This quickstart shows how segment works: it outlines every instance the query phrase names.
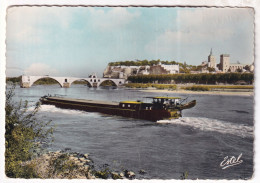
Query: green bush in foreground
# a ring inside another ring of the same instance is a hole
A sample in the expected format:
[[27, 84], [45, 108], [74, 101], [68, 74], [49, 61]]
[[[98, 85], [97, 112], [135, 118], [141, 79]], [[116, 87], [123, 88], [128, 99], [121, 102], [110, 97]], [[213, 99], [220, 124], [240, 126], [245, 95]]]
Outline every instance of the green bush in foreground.
[[105, 169], [97, 171], [94, 172], [95, 177], [103, 179], [108, 179], [109, 176], [111, 172], [110, 171], [108, 168], [105, 168]]
[[56, 175], [63, 174], [67, 176], [69, 178], [73, 178], [73, 171], [79, 169], [78, 165], [76, 165], [74, 161], [69, 160], [69, 155], [67, 154], [62, 154], [57, 157], [53, 158], [50, 159], [50, 167], [52, 167], [53, 168], [49, 169], [49, 177], [52, 177], [52, 175]]
[[32, 150], [37, 147], [36, 143], [45, 140], [52, 134], [53, 128], [47, 128], [50, 122], [43, 122], [38, 120], [35, 116], [39, 109], [40, 103], [36, 103], [35, 107], [32, 111], [28, 111], [28, 101], [22, 102], [22, 101], [18, 104], [13, 102], [12, 98], [14, 95], [14, 86], [6, 92], [6, 102], [5, 107], [6, 113], [5, 118], [6, 116], [5, 129], [6, 129], [5, 136], [5, 172], [8, 177], [17, 178], [29, 178], [38, 177], [33, 171], [33, 165], [22, 165], [22, 162], [26, 161], [31, 159], [32, 155]]

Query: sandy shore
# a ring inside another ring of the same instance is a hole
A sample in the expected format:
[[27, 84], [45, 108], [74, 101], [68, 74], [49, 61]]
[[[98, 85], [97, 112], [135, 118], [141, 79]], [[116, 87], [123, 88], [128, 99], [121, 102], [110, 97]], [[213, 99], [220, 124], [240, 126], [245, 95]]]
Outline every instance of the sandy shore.
[[192, 94], [197, 94], [214, 95], [224, 95], [241, 96], [254, 96], [254, 92], [237, 92], [221, 91], [198, 91], [182, 90], [164, 90], [152, 89], [148, 89], [146, 90], [141, 90], [139, 91], [148, 92], [165, 93], [175, 93]]

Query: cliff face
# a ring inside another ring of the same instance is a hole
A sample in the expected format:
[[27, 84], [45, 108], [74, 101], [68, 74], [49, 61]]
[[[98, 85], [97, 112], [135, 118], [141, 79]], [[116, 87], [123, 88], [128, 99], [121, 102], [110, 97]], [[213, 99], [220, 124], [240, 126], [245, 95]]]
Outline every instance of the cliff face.
[[112, 70], [111, 72], [111, 67], [109, 66], [107, 66], [103, 73], [103, 77], [107, 77], [111, 74]]
[[103, 77], [108, 78], [115, 78], [126, 79], [130, 76], [136, 73], [137, 73], [137, 69], [136, 68], [132, 68], [124, 66], [107, 66], [103, 73]]
[[[166, 65], [158, 64], [160, 65], [156, 65], [150, 66], [149, 65], [143, 66], [120, 66], [122, 65], [116, 66], [107, 66], [103, 73], [103, 77], [108, 78], [117, 78], [126, 79], [130, 76], [139, 75], [146, 75], [153, 74], [157, 75], [162, 74], [166, 74], [179, 73], [179, 66], [177, 65]], [[177, 68], [172, 68], [175, 67]]]
[[159, 74], [169, 74], [169, 72], [165, 69], [159, 65], [155, 65], [157, 66], [151, 66], [150, 70], [150, 74], [158, 75]]

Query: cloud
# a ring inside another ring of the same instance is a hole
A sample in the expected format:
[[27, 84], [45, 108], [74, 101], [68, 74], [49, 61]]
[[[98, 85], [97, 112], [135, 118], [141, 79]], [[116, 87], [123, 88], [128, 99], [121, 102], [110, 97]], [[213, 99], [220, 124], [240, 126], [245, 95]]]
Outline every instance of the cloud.
[[106, 11], [103, 9], [97, 9], [91, 8], [90, 10], [92, 18], [92, 20], [91, 18], [94, 27], [101, 31], [105, 31], [124, 27], [125, 26], [129, 23], [136, 18], [137, 18], [140, 16], [140, 12], [136, 11], [134, 13], [130, 13], [126, 8], [116, 7], [117, 8], [112, 8], [107, 11]]
[[35, 44], [46, 43], [47, 41], [46, 37], [51, 33], [50, 31], [53, 26], [60, 27], [61, 30], [69, 27], [69, 23], [72, 19], [71, 14], [75, 9], [68, 9], [60, 7], [12, 7], [8, 9], [7, 16], [7, 40], [10, 42], [14, 42], [30, 44]]
[[25, 74], [28, 75], [36, 75], [34, 76], [41, 75], [51, 75], [55, 76], [59, 73], [58, 72], [55, 68], [53, 68], [46, 64], [40, 63], [34, 63], [29, 66], [29, 67], [25, 69]]
[[53, 39], [60, 37], [61, 35], [68, 34], [68, 37], [64, 36], [65, 39], [70, 39], [75, 37], [71, 35], [77, 35], [84, 34], [85, 32], [90, 30], [94, 32], [105, 31], [111, 31], [125, 27], [136, 18], [140, 16], [140, 12], [138, 11], [131, 12], [126, 8], [117, 7], [113, 8], [108, 8], [86, 7], [82, 8], [56, 7], [13, 7], [8, 9], [7, 18], [7, 43], [16, 43], [37, 45], [42, 44], [48, 44], [52, 41], [48, 38], [58, 35]]
[[[186, 8], [178, 10], [177, 14], [176, 23], [176, 28], [166, 30], [145, 46], [146, 52], [153, 52], [165, 54], [173, 53], [176, 55], [181, 55], [183, 51], [190, 53], [192, 52], [188, 49], [197, 49], [198, 47], [202, 47], [209, 46], [208, 51], [212, 46], [218, 47], [220, 44], [222, 48], [226, 48], [227, 45], [234, 46], [234, 42], [235, 43], [239, 42], [245, 46], [238, 45], [240, 47], [232, 47], [233, 51], [239, 53], [240, 51], [249, 50], [245, 47], [250, 47], [253, 51], [253, 10], [244, 8], [196, 8]], [[232, 49], [228, 48], [226, 51], [230, 51]], [[249, 56], [250, 53], [243, 54]], [[242, 50], [237, 51], [238, 48]]]

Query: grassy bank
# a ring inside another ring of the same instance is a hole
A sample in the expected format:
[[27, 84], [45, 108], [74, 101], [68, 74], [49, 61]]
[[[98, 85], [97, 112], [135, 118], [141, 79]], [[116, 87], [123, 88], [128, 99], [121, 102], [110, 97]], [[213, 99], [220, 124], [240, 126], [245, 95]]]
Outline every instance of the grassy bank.
[[129, 83], [124, 85], [129, 88], [147, 88], [152, 87], [158, 89], [168, 89], [175, 90], [177, 89], [177, 85], [171, 84], [159, 84], [145, 83], [147, 84], [139, 83]]
[[215, 89], [224, 89], [222, 90], [229, 89], [239, 89], [243, 90], [243, 89], [247, 90], [250, 89], [254, 89], [254, 86], [250, 85], [198, 85], [186, 86], [182, 86], [178, 87], [177, 85], [173, 84], [161, 84], [143, 83], [129, 83], [124, 85], [129, 88], [138, 88], [142, 89], [152, 87], [152, 88], [161, 89], [165, 89], [174, 90], [178, 89], [196, 91], [211, 91]]
[[246, 85], [247, 86], [243, 85], [195, 85], [191, 86], [186, 86], [179, 88], [182, 89], [186, 90], [199, 91], [210, 91], [214, 89], [246, 89], [244, 90], [249, 89], [254, 89], [254, 86]]

